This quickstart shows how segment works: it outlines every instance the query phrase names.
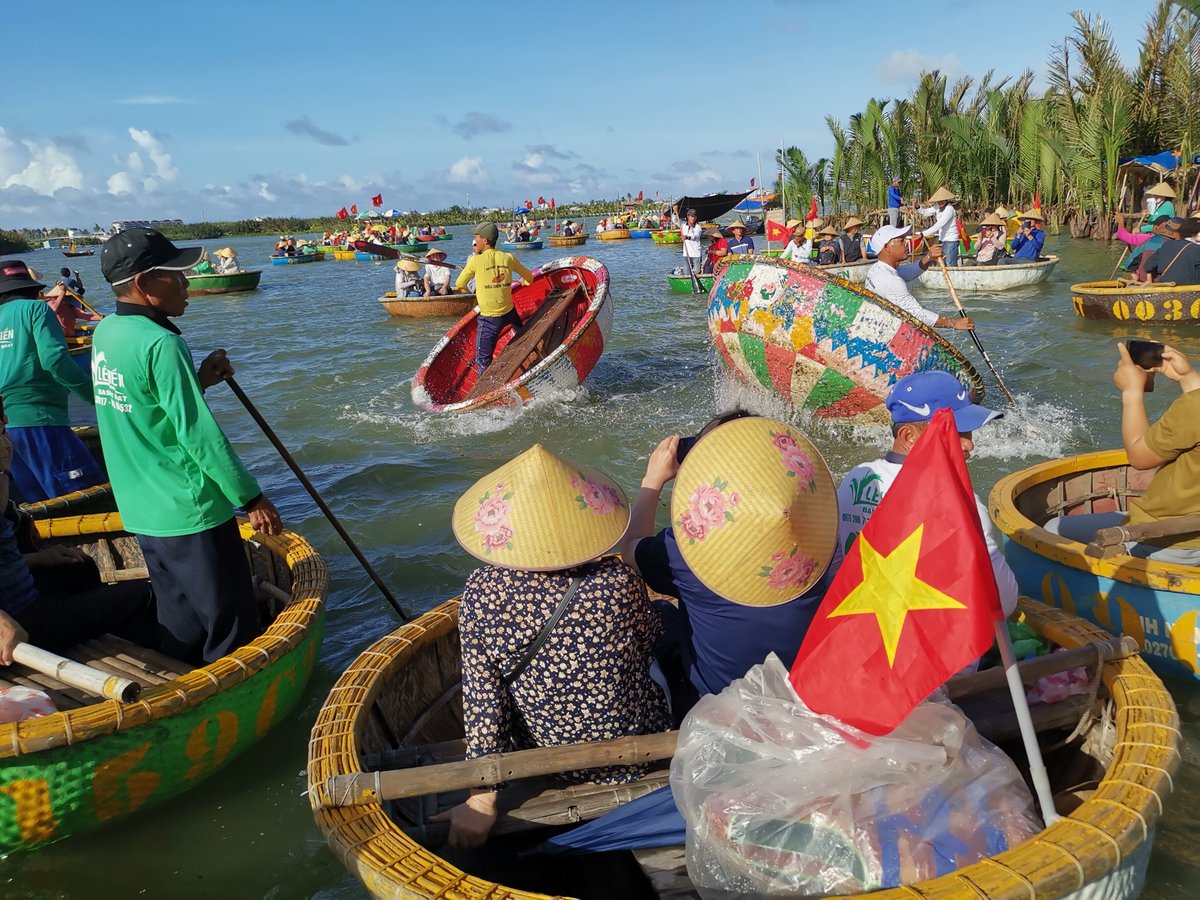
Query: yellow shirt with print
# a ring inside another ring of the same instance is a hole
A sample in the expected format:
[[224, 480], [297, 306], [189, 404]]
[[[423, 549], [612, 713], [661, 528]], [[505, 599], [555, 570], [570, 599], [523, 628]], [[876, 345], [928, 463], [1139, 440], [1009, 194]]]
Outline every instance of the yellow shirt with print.
[[512, 272], [516, 271], [527, 285], [534, 279], [532, 273], [509, 253], [490, 248], [482, 252], [471, 256], [454, 283], [457, 291], [465, 288], [471, 278], [475, 278], [475, 292], [481, 315], [491, 317], [503, 316], [513, 308], [511, 293]]
[[[1185, 393], [1173, 402], [1161, 418], [1151, 426], [1144, 436], [1144, 443], [1150, 451], [1167, 461], [1155, 474], [1144, 496], [1129, 500], [1130, 524], [1144, 524], [1168, 517], [1200, 513], [1200, 390]], [[1184, 548], [1200, 548], [1200, 538], [1183, 539], [1163, 538], [1145, 543]]]

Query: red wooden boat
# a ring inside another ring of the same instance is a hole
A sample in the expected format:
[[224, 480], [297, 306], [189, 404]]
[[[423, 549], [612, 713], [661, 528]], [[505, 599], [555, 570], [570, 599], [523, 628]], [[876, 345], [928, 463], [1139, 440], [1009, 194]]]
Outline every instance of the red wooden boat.
[[417, 235], [417, 240], [423, 242], [428, 242], [440, 240], [438, 235]]
[[531, 284], [513, 289], [513, 304], [524, 325], [518, 335], [509, 327], [500, 335], [492, 365], [478, 378], [474, 365], [478, 310], [471, 311], [452, 327], [433, 349], [412, 381], [413, 402], [423, 409], [442, 412], [460, 412], [495, 405], [522, 405], [545, 393], [566, 391], [581, 384], [596, 364], [609, 335], [613, 317], [607, 268], [595, 259], [579, 256], [559, 258], [544, 266]]

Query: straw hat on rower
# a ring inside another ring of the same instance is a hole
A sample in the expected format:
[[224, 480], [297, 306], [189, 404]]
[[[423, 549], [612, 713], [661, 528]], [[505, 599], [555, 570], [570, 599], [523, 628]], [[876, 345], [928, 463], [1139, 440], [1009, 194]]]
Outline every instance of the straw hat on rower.
[[396, 269], [410, 273], [416, 273], [420, 268], [420, 264], [414, 260], [401, 259], [396, 264]]
[[231, 247], [225, 247], [214, 251], [213, 255], [222, 258], [231, 258], [236, 255]]
[[443, 259], [447, 257], [446, 251], [436, 245], [429, 248], [426, 253], [426, 258], [435, 257], [435, 256], [443, 258]]
[[838, 233], [837, 230], [832, 227], [832, 225], [827, 225], [820, 229], [816, 234], [823, 235], [827, 235], [831, 236], [836, 237]]
[[674, 483], [671, 501], [672, 524], [679, 550], [688, 566], [706, 587], [732, 602], [753, 606], [774, 606], [794, 599], [818, 581], [832, 557], [837, 535], [837, 505], [835, 484], [819, 451], [803, 434], [785, 423], [752, 416], [726, 422], [702, 437], [685, 457]]
[[561, 458], [540, 445], [536, 445], [476, 482], [455, 504], [452, 521], [453, 534], [465, 550], [484, 562], [501, 567], [531, 571], [555, 571], [579, 565], [609, 550], [620, 540], [629, 522], [630, 512], [628, 502], [620, 487], [602, 472]]
[[979, 223], [981, 227], [986, 226], [1005, 227], [1005, 221], [994, 211]]
[[1030, 210], [1019, 214], [1019, 218], [1022, 220], [1032, 220], [1040, 222], [1044, 222], [1044, 217], [1038, 209], [1032, 209]]
[[727, 229], [731, 231], [737, 229], [746, 230], [746, 225], [739, 219], [730, 224]]
[[1177, 195], [1171, 186], [1167, 182], [1162, 181], [1145, 191], [1145, 196], [1161, 197], [1171, 199], [1175, 199]]
[[941, 186], [934, 194], [928, 198], [928, 202], [938, 202], [943, 201], [950, 202], [954, 200], [956, 196], [945, 186]]

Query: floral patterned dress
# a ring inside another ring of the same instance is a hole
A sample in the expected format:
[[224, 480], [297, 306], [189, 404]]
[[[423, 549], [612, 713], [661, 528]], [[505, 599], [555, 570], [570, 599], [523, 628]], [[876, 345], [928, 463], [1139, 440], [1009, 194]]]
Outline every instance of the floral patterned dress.
[[[652, 648], [662, 626], [648, 598], [644, 582], [620, 559], [610, 557], [575, 569], [545, 573], [484, 566], [469, 577], [459, 611], [463, 677], [462, 682], [468, 759], [498, 752], [616, 738], [666, 730], [670, 725], [664, 695], [649, 676]], [[574, 599], [524, 672], [508, 686], [503, 679], [515, 669], [577, 575], [584, 579]], [[635, 780], [646, 771], [641, 767], [609, 767], [568, 774], [569, 780], [614, 783]]]

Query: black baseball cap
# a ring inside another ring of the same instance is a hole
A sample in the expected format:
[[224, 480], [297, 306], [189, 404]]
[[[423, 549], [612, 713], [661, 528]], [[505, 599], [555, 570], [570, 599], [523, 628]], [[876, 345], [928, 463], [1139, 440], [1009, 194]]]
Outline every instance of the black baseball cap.
[[15, 259], [0, 262], [0, 295], [18, 292], [29, 294], [34, 297], [47, 286], [37, 281], [23, 260]]
[[146, 228], [131, 228], [122, 231], [105, 241], [102, 248], [101, 268], [103, 276], [113, 287], [127, 283], [137, 274], [155, 269], [171, 271], [186, 271], [199, 263], [204, 252], [202, 247], [179, 248], [157, 230]]

